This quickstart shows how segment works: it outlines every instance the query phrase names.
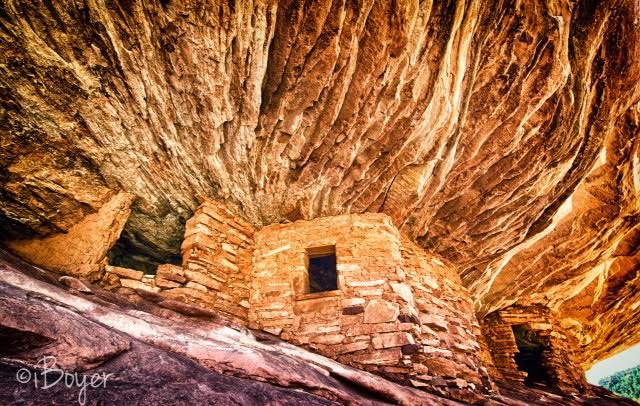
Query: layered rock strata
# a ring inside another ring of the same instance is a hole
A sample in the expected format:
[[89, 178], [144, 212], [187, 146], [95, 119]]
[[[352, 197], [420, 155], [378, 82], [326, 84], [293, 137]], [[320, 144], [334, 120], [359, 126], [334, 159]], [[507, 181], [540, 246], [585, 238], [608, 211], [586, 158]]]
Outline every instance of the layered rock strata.
[[71, 230], [122, 190], [138, 197], [116, 248], [154, 264], [171, 262], [179, 254], [185, 223], [198, 206], [198, 193], [224, 200], [254, 226], [349, 213], [384, 212], [400, 230], [422, 246], [449, 261], [461, 276], [481, 316], [514, 304], [547, 306], [560, 311], [563, 325], [580, 342], [579, 361], [584, 367], [640, 341], [638, 294], [638, 252], [640, 102], [640, 9], [636, 0], [578, 1], [371, 1], [352, 2], [318, 1], [107, 1], [103, 2], [6, 0], [0, 4], [0, 229], [5, 240], [45, 238]]

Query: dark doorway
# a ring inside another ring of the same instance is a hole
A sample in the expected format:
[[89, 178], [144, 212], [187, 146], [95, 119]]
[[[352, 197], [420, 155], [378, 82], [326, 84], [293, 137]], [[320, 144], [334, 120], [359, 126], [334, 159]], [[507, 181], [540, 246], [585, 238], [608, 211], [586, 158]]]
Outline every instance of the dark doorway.
[[515, 361], [519, 370], [527, 373], [527, 377], [524, 383], [528, 385], [539, 384], [550, 385], [551, 381], [549, 371], [544, 362], [544, 352], [549, 348], [538, 334], [522, 325], [516, 325], [512, 327], [517, 346], [519, 351], [515, 356]]
[[337, 290], [337, 281], [336, 258], [334, 245], [327, 247], [322, 247], [312, 248], [307, 250], [308, 262], [309, 288], [310, 293], [314, 293]]

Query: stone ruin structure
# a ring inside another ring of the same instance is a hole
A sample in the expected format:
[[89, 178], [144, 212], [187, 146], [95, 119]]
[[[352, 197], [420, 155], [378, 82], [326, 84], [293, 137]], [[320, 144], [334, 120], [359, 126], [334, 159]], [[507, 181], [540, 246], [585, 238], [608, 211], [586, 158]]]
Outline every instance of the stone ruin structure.
[[[160, 293], [165, 297], [210, 309], [251, 328], [259, 329], [352, 366], [382, 375], [392, 380], [457, 399], [475, 400], [478, 393], [491, 391], [493, 384], [479, 356], [480, 327], [474, 315], [472, 303], [457, 274], [439, 259], [426, 253], [398, 231], [385, 214], [344, 215], [294, 223], [273, 225], [257, 230], [218, 202], [206, 200], [187, 223], [182, 248], [183, 266], [166, 264], [159, 266], [155, 275], [144, 275], [141, 271], [113, 266], [106, 266], [102, 284], [113, 289]], [[334, 289], [312, 292], [313, 279], [308, 271], [313, 258], [334, 256]]]
[[[95, 264], [102, 264], [103, 270], [86, 274], [84, 264], [76, 269], [69, 263], [60, 272], [79, 276], [135, 300], [150, 295], [197, 306], [222, 315], [244, 326], [263, 331], [356, 368], [375, 373], [393, 381], [451, 398], [471, 402], [478, 400], [480, 395], [496, 391], [495, 382], [510, 381], [533, 383], [539, 381], [568, 391], [579, 391], [586, 388], [584, 377], [572, 356], [570, 343], [548, 309], [512, 307], [491, 314], [478, 321], [469, 294], [454, 269], [441, 259], [418, 246], [396, 228], [389, 217], [381, 213], [351, 214], [256, 228], [217, 201], [205, 200], [186, 224], [181, 265], [162, 264], [153, 276], [137, 270], [104, 264], [104, 247], [113, 245], [113, 232], [103, 234], [98, 253], [87, 254]], [[108, 210], [97, 215], [92, 224], [101, 223], [123, 225], [122, 210]], [[30, 243], [20, 245], [22, 255], [28, 258]], [[129, 200], [116, 196], [119, 207]]]
[[[401, 235], [385, 214], [361, 214], [340, 216], [268, 226], [256, 232], [251, 276], [249, 326], [265, 330], [295, 344], [309, 347], [340, 362], [383, 375], [391, 379], [459, 399], [473, 399], [473, 392], [491, 389], [489, 377], [478, 356], [479, 326], [475, 318], [471, 301], [457, 274], [437, 258], [429, 255]], [[318, 255], [335, 256], [335, 271], [338, 280], [335, 289], [312, 293], [311, 259]]]
[[543, 384], [557, 387], [566, 392], [583, 393], [589, 390], [584, 374], [575, 358], [573, 351], [577, 344], [571, 336], [564, 333], [548, 308], [540, 306], [523, 307], [514, 306], [492, 313], [481, 320], [483, 335], [488, 344], [497, 373], [494, 379], [522, 382], [529, 384]]

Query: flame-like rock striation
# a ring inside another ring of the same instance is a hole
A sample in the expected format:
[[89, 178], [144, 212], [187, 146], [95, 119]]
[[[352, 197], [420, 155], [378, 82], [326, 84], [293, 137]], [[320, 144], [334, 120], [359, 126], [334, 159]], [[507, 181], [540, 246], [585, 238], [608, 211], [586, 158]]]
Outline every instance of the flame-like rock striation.
[[196, 207], [199, 194], [221, 199], [256, 225], [344, 213], [383, 212], [423, 247], [439, 254], [456, 266], [473, 295], [480, 315], [516, 302], [546, 304], [561, 312], [564, 326], [582, 341], [584, 366], [640, 340], [640, 325], [628, 322], [640, 317], [639, 259], [640, 235], [640, 4], [636, 1], [378, 1], [114, 1], [82, 0], [41, 2], [2, 0], [0, 4], [0, 227], [8, 240], [66, 232], [121, 190], [138, 196], [118, 247], [132, 255], [162, 262], [178, 252], [184, 223]]

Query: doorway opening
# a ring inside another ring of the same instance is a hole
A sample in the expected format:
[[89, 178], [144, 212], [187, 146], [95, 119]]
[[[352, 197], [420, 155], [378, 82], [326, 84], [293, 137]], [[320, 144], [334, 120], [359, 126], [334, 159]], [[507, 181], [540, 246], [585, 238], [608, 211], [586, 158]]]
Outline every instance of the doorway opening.
[[551, 380], [549, 370], [545, 363], [544, 359], [545, 351], [548, 351], [548, 344], [535, 332], [523, 325], [514, 325], [512, 328], [518, 350], [514, 358], [519, 370], [528, 374], [524, 384], [531, 385], [536, 384], [551, 385]]

